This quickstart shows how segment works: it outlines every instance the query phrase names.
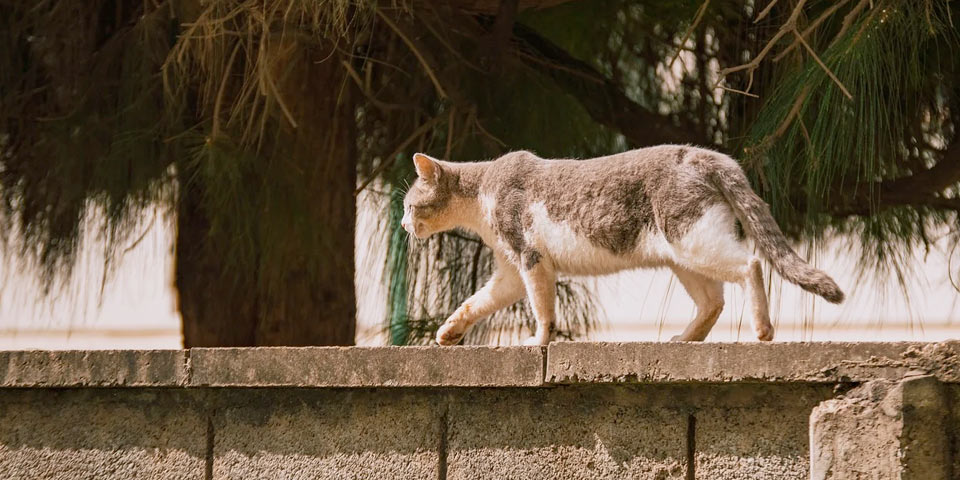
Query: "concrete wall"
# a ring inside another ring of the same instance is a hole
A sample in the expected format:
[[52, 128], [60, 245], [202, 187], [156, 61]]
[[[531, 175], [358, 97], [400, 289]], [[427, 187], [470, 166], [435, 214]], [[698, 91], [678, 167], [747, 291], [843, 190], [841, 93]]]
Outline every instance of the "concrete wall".
[[952, 478], [960, 473], [960, 408], [960, 343], [792, 344], [621, 344], [559, 343], [546, 347], [192, 349], [187, 351], [0, 352], [0, 479], [287, 479], [396, 479], [567, 479], [643, 478], [656, 479]]

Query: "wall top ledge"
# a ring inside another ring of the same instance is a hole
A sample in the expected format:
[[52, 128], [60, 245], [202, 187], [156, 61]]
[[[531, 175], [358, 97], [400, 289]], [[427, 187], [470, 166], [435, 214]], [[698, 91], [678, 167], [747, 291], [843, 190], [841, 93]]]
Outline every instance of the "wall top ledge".
[[550, 344], [544, 381], [551, 384], [600, 383], [768, 382], [773, 383], [799, 382], [814, 383], [859, 382], [880, 379], [894, 379], [912, 375], [933, 374], [944, 382], [960, 382], [960, 340], [937, 343], [907, 342], [836, 342], [704, 343], [684, 342], [662, 343], [597, 343], [575, 342]]
[[544, 347], [300, 347], [198, 348], [183, 350], [0, 351], [0, 387], [25, 388], [96, 387], [301, 387], [334, 388], [395, 387], [538, 387], [562, 384], [659, 383], [831, 383], [891, 379], [930, 373], [945, 382], [960, 383], [960, 340], [935, 343], [905, 342], [718, 343], [622, 343], [558, 342]]

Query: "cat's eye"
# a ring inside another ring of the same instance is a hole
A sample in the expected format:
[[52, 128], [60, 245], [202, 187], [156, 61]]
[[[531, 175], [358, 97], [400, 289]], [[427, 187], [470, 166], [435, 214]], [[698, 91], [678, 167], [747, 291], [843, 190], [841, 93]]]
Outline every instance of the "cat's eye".
[[413, 210], [419, 214], [425, 214], [433, 212], [433, 211], [436, 208], [428, 204], [423, 204], [419, 205], [412, 205]]

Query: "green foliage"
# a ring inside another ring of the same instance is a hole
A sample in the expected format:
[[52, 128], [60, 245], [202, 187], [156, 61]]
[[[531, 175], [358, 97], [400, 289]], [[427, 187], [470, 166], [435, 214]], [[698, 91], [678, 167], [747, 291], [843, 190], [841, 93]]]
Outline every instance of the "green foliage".
[[[955, 224], [955, 214], [918, 205], [892, 208], [885, 206], [882, 180], [907, 177], [931, 167], [951, 135], [951, 116], [958, 113], [947, 105], [956, 103], [956, 82], [958, 38], [946, 2], [882, 2], [840, 34], [841, 24], [833, 25], [833, 35], [821, 35], [819, 55], [826, 67], [836, 75], [837, 81], [807, 53], [798, 54], [775, 72], [779, 77], [752, 127], [745, 159], [777, 218], [794, 232], [814, 239], [831, 231], [847, 234], [867, 247], [861, 261], [865, 269], [880, 273], [904, 268], [910, 249], [929, 241], [926, 232]], [[853, 99], [846, 98], [837, 80], [852, 93]]]
[[386, 267], [389, 277], [387, 281], [389, 286], [388, 299], [389, 340], [392, 345], [401, 345], [409, 343], [414, 339], [421, 338], [429, 338], [430, 332], [417, 331], [414, 327], [415, 319], [410, 319], [408, 312], [409, 284], [408, 277], [408, 263], [409, 239], [404, 229], [398, 228], [403, 216], [403, 190], [393, 190], [390, 200], [389, 209], [389, 254]]

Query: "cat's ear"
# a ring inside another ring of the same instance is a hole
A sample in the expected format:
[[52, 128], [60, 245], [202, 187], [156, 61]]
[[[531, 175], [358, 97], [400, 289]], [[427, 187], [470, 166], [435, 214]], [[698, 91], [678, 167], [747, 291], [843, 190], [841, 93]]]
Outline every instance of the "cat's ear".
[[415, 153], [413, 157], [415, 167], [418, 177], [428, 183], [433, 184], [437, 183], [439, 179], [441, 171], [441, 168], [438, 160], [421, 153]]

